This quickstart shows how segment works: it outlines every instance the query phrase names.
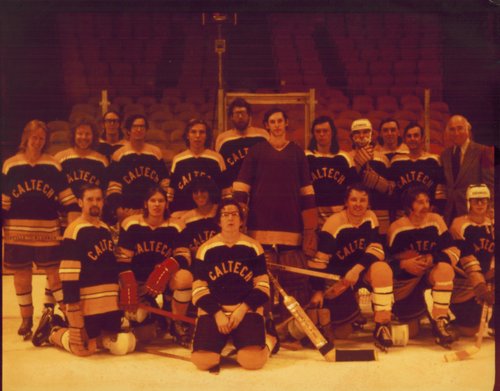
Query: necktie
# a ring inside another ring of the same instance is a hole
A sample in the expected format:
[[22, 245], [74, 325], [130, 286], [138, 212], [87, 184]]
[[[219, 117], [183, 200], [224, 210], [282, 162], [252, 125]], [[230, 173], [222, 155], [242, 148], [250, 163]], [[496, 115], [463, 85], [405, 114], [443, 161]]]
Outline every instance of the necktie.
[[456, 180], [457, 179], [460, 167], [461, 153], [461, 148], [459, 147], [455, 147], [452, 157], [452, 168], [454, 180]]

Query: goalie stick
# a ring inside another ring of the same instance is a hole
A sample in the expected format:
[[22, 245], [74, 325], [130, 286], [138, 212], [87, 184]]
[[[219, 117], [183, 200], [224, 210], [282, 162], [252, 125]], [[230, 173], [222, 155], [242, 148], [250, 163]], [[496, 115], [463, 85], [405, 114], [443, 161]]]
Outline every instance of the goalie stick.
[[[479, 328], [477, 333], [476, 340], [474, 345], [459, 351], [455, 351], [444, 355], [444, 360], [447, 362], [460, 361], [466, 359], [479, 352], [486, 327], [490, 308], [486, 303], [483, 303]], [[489, 283], [488, 286], [490, 288]]]
[[303, 330], [307, 336], [324, 357], [328, 361], [334, 362], [339, 361], [372, 361], [377, 360], [377, 354], [373, 349], [359, 350], [341, 350], [335, 349], [334, 344], [325, 338], [306, 314], [304, 310], [293, 296], [288, 295], [272, 273], [268, 272], [270, 279], [283, 298], [283, 302], [285, 306]]

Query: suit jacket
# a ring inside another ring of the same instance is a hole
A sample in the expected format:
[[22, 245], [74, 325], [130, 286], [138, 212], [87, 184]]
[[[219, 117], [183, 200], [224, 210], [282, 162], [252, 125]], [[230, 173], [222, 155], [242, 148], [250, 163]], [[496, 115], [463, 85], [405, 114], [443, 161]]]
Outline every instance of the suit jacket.
[[489, 147], [476, 143], [472, 139], [466, 151], [456, 181], [453, 177], [452, 164], [452, 159], [453, 147], [446, 148], [442, 153], [441, 158], [445, 176], [447, 200], [444, 213], [445, 221], [449, 225], [454, 217], [467, 214], [466, 190], [469, 185], [483, 183], [487, 185], [490, 190], [492, 199], [494, 194], [494, 174], [493, 155]]

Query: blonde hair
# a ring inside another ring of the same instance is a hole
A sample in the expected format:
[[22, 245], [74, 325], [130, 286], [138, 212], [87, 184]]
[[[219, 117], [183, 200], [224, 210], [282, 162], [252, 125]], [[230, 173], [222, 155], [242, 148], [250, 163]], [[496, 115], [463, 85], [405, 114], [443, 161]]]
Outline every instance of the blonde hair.
[[35, 119], [28, 122], [25, 126], [21, 137], [21, 141], [19, 145], [19, 151], [24, 152], [26, 151], [28, 140], [32, 133], [39, 128], [43, 130], [46, 136], [46, 140], [41, 152], [45, 152], [48, 147], [49, 141], [49, 136], [50, 132], [45, 122]]

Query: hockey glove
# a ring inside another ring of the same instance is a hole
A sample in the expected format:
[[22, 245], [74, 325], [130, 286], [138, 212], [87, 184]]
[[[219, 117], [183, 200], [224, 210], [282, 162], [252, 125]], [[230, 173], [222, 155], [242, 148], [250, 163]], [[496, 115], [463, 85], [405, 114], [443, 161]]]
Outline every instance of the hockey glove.
[[312, 257], [316, 254], [317, 248], [317, 238], [316, 231], [313, 229], [305, 229], [303, 232], [303, 242], [302, 247], [303, 251], [307, 256]]
[[133, 272], [129, 270], [122, 272], [119, 276], [120, 288], [119, 307], [125, 311], [131, 311], [133, 312], [137, 310], [139, 302], [138, 299], [138, 285]]
[[371, 146], [365, 146], [367, 147], [363, 147], [356, 149], [354, 156], [354, 160], [355, 164], [359, 171], [368, 161], [372, 160], [373, 156], [373, 147]]
[[395, 184], [391, 181], [386, 180], [386, 179], [378, 174], [372, 169], [369, 167], [367, 167], [363, 174], [363, 181], [366, 186], [371, 189], [374, 189], [380, 193], [385, 194], [391, 194], [394, 189]]
[[481, 283], [480, 283], [474, 287], [474, 292], [476, 297], [476, 301], [480, 304], [486, 303], [486, 304], [490, 306], [494, 304], [495, 303], [495, 299], [494, 295], [492, 291], [488, 290], [487, 284], [483, 282]]
[[161, 263], [156, 265], [146, 281], [145, 287], [148, 294], [154, 297], [164, 292], [171, 277], [175, 273], [179, 270], [179, 265], [177, 261], [173, 258], [168, 258]]

